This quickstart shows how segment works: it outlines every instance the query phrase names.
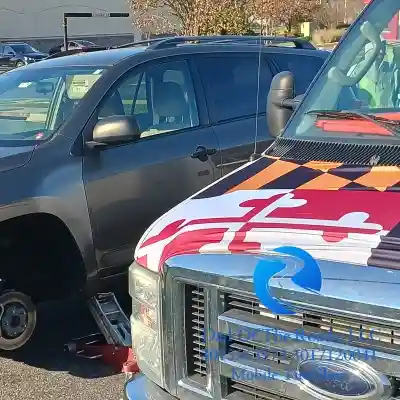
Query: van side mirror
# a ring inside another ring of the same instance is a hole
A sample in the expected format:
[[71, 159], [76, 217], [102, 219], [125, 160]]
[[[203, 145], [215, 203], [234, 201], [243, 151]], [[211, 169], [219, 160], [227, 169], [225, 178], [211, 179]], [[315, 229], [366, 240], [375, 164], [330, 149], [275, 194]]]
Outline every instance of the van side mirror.
[[296, 108], [298, 103], [294, 98], [294, 77], [292, 73], [288, 71], [284, 71], [275, 75], [271, 83], [270, 89], [267, 100], [267, 121], [269, 132], [273, 137], [277, 137], [282, 132], [291, 116], [294, 108]]
[[99, 147], [103, 147], [137, 141], [140, 137], [141, 133], [137, 122], [135, 118], [131, 116], [126, 116], [114, 115], [100, 120], [95, 126], [93, 130], [93, 141], [87, 142], [87, 145], [92, 148]]

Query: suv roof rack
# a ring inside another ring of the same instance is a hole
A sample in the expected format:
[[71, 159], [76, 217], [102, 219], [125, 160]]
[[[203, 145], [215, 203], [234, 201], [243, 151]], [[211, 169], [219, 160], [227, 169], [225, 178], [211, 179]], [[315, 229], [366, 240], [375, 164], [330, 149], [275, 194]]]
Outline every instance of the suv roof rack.
[[144, 40], [136, 42], [127, 43], [122, 45], [113, 46], [112, 48], [125, 48], [137, 46], [142, 46], [146, 44], [149, 46], [154, 43], [162, 41], [166, 39], [164, 36], [163, 38], [159, 38]]
[[278, 46], [283, 43], [293, 43], [296, 48], [305, 49], [316, 50], [316, 47], [306, 40], [298, 37], [270, 36], [250, 36], [228, 35], [211, 35], [209, 36], [176, 36], [151, 39], [128, 43], [122, 45], [107, 47], [99, 46], [80, 49], [73, 49], [66, 51], [56, 53], [47, 57], [46, 59], [52, 59], [84, 52], [92, 52], [113, 49], [119, 49], [147, 45], [149, 49], [155, 50], [176, 47], [183, 44], [188, 44], [188, 42], [195, 42], [205, 44], [225, 44], [229, 45], [242, 44], [259, 45], [261, 43], [266, 46]]
[[152, 49], [161, 49], [173, 47], [184, 44], [187, 42], [198, 42], [206, 44], [251, 44], [255, 45], [264, 42], [263, 44], [267, 46], [275, 46], [281, 43], [293, 43], [296, 48], [305, 49], [310, 49], [315, 50], [316, 48], [308, 41], [299, 37], [269, 36], [250, 36], [228, 35], [217, 35], [213, 36], [179, 36], [153, 40], [155, 43], [148, 46]]

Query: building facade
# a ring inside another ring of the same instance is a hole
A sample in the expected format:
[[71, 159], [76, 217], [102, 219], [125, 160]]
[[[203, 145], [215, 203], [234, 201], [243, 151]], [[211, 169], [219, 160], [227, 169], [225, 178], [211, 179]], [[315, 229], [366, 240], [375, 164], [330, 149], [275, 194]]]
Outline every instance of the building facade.
[[[0, 41], [20, 40], [28, 42], [44, 51], [48, 48], [62, 41], [63, 35], [63, 14], [67, 12], [102, 13], [125, 13], [130, 11], [125, 0], [32, 0], [0, 0]], [[68, 19], [68, 30], [70, 38], [91, 40], [100, 45], [114, 45], [141, 39], [141, 33], [133, 27], [131, 18], [84, 18]]]

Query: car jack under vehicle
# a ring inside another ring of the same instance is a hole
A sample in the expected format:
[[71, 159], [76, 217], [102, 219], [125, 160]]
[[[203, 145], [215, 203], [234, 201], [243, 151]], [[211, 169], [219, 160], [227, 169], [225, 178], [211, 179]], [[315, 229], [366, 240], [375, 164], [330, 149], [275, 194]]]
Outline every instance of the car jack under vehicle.
[[[136, 358], [132, 351], [131, 340], [130, 323], [128, 318], [122, 309], [113, 293], [100, 293], [88, 300], [88, 307], [98, 327], [100, 332], [76, 339], [65, 345], [65, 350], [78, 356], [93, 359], [99, 359], [110, 366], [117, 372], [124, 372], [129, 375], [135, 374], [139, 371]], [[0, 350], [11, 351], [20, 348], [31, 338], [36, 326], [36, 308], [29, 296], [14, 290], [5, 289], [5, 282], [0, 278]]]
[[110, 365], [117, 372], [124, 372], [128, 378], [139, 371], [135, 355], [133, 353], [131, 344], [131, 339], [130, 322], [113, 293], [100, 293], [88, 300], [88, 306], [100, 331], [101, 332], [76, 339], [65, 345], [65, 350], [78, 356], [91, 359], [99, 359], [104, 363]]

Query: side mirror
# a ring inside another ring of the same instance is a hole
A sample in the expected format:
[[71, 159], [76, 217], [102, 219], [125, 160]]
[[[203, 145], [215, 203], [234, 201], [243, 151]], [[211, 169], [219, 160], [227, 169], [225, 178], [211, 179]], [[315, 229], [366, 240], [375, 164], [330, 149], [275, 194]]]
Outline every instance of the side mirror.
[[267, 100], [267, 122], [270, 135], [276, 137], [281, 133], [292, 114], [293, 110], [297, 105], [298, 103], [294, 98], [294, 78], [292, 73], [288, 71], [284, 71], [275, 75], [271, 83], [270, 89]]
[[130, 116], [124, 116], [114, 115], [100, 120], [95, 126], [93, 130], [93, 141], [86, 143], [90, 147], [102, 147], [110, 145], [120, 144], [137, 141], [140, 137], [140, 130], [137, 122], [135, 118]]
[[52, 93], [54, 90], [54, 86], [53, 82], [46, 82], [40, 81], [36, 83], [36, 92], [41, 94], [45, 94]]
[[7, 55], [13, 56], [16, 55], [12, 52], [10, 51], [5, 54]]

